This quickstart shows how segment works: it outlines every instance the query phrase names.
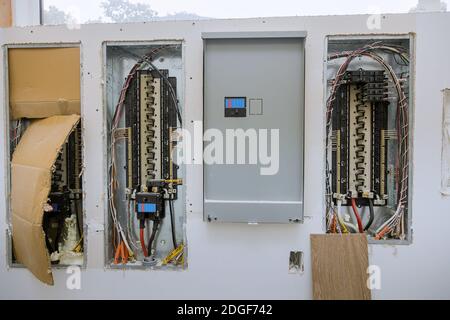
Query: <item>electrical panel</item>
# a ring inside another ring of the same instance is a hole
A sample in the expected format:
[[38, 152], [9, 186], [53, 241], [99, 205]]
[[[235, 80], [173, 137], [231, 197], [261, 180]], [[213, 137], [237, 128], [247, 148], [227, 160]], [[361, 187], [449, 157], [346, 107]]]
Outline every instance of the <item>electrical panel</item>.
[[[375, 205], [385, 205], [388, 197], [386, 189], [386, 179], [387, 175], [386, 158], [387, 153], [386, 142], [390, 135], [396, 132], [387, 132], [388, 106], [387, 96], [388, 88], [388, 82], [383, 71], [368, 71], [360, 69], [356, 71], [347, 71], [343, 78], [345, 82], [338, 89], [332, 117], [332, 142], [334, 147], [332, 151], [332, 162], [333, 166], [332, 185], [336, 193], [335, 202], [340, 194], [350, 194], [363, 197], [359, 199], [361, 204], [368, 205], [371, 198]], [[344, 204], [350, 203], [343, 199]]]
[[328, 96], [327, 101], [326, 179], [327, 231], [331, 233], [367, 233], [373, 241], [395, 241], [407, 243], [410, 239], [410, 208], [409, 204], [410, 162], [410, 118], [411, 54], [409, 38], [356, 39], [351, 37], [330, 37], [328, 41], [328, 58], [326, 71]]
[[304, 97], [304, 32], [282, 32], [226, 33], [214, 32], [203, 34], [204, 44], [204, 103], [203, 107], [204, 151], [204, 220], [208, 222], [267, 223], [303, 223]]
[[[52, 263], [73, 264], [73, 262], [78, 260], [81, 265], [83, 261], [76, 253], [82, 253], [83, 245], [82, 237], [83, 233], [82, 181], [82, 153], [81, 130], [81, 124], [79, 124], [70, 135], [68, 140], [63, 146], [54, 165], [54, 169], [51, 181], [51, 189], [48, 202], [44, 208], [43, 229], [46, 235], [46, 243]], [[74, 249], [73, 253], [69, 255], [64, 252], [69, 250]]]
[[[84, 232], [83, 217], [82, 171], [82, 146], [81, 125], [79, 122], [77, 127], [73, 130], [66, 142], [63, 144], [51, 169], [51, 187], [46, 202], [43, 207], [42, 227], [45, 237], [45, 242], [51, 264], [56, 265], [83, 265], [83, 236]], [[12, 158], [16, 148], [20, 142], [23, 135], [32, 120], [28, 119], [22, 119], [10, 122], [12, 125], [10, 150]], [[16, 262], [13, 250], [12, 252], [12, 263]]]
[[[107, 64], [108, 94], [117, 98], [109, 102], [110, 119], [109, 190], [109, 210], [110, 216], [108, 232], [108, 265], [115, 267], [147, 267], [154, 268], [165, 267], [184, 268], [186, 244], [183, 231], [184, 217], [184, 209], [179, 193], [182, 182], [182, 169], [176, 162], [176, 151], [178, 146], [177, 131], [182, 126], [180, 95], [181, 69], [181, 44], [162, 44], [160, 45], [106, 45]], [[126, 65], [127, 69], [123, 75], [121, 69], [116, 67]]]

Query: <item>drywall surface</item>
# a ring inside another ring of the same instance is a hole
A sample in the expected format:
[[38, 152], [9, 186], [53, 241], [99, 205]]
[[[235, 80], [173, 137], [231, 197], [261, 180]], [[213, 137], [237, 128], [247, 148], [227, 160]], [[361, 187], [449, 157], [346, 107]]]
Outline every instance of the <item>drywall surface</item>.
[[[55, 287], [49, 287], [39, 282], [25, 269], [7, 268], [5, 241], [0, 241], [0, 298], [149, 298], [199, 298], [312, 299], [312, 285], [309, 234], [324, 232], [323, 172], [324, 168], [324, 98], [323, 68], [326, 35], [338, 34], [403, 33], [415, 32], [417, 36], [416, 47], [416, 84], [413, 153], [414, 160], [413, 207], [413, 243], [408, 246], [369, 245], [369, 263], [379, 266], [381, 274], [381, 289], [371, 292], [374, 299], [404, 298], [450, 298], [450, 264], [449, 241], [447, 227], [450, 223], [450, 201], [440, 195], [442, 116], [442, 89], [450, 86], [450, 42], [446, 41], [450, 27], [450, 13], [390, 15], [369, 18], [380, 20], [380, 29], [367, 29], [368, 15], [350, 16], [306, 17], [229, 20], [163, 22], [120, 25], [84, 25], [79, 29], [68, 29], [62, 26], [16, 28], [0, 31], [0, 44], [33, 43], [81, 42], [82, 60], [82, 120], [85, 138], [84, 154], [85, 160], [84, 181], [86, 221], [88, 225], [87, 240], [87, 268], [81, 271], [81, 290], [69, 290], [65, 284], [70, 275], [64, 270], [54, 270]], [[203, 32], [232, 31], [299, 31], [307, 31], [305, 69], [305, 222], [301, 225], [266, 225], [210, 224], [202, 221], [202, 165], [187, 166], [186, 186], [187, 236], [189, 249], [188, 270], [179, 272], [157, 271], [128, 271], [104, 269], [103, 226], [106, 209], [106, 158], [104, 117], [102, 41], [183, 40], [185, 68], [185, 109], [183, 114], [185, 126], [193, 132], [194, 122], [202, 119]], [[7, 160], [5, 134], [5, 77], [0, 78], [1, 121], [0, 194], [4, 195], [7, 190]], [[305, 274], [287, 274], [290, 250], [300, 250], [305, 252]], [[0, 237], [5, 240], [7, 224], [5, 199], [0, 202]], [[4, 69], [4, 51], [0, 58], [0, 70]]]

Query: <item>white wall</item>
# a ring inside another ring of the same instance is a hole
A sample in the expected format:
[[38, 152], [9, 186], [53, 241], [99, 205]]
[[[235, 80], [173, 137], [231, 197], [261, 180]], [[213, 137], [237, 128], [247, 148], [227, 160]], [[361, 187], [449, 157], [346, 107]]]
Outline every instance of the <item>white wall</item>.
[[[81, 42], [83, 59], [83, 113], [85, 133], [85, 208], [90, 229], [88, 235], [88, 268], [82, 272], [82, 290], [68, 291], [65, 285], [67, 275], [61, 270], [55, 271], [55, 287], [49, 287], [39, 283], [26, 269], [7, 269], [5, 243], [0, 246], [0, 298], [215, 298], [308, 299], [312, 297], [309, 234], [323, 232], [324, 199], [323, 195], [324, 143], [324, 124], [323, 67], [325, 36], [332, 34], [374, 33], [366, 27], [367, 16], [345, 16], [276, 18], [190, 22], [163, 22], [122, 25], [88, 25], [71, 31], [64, 27], [32, 27], [20, 29], [0, 30], [0, 43], [59, 42]], [[103, 231], [95, 232], [95, 225], [103, 223], [105, 214], [105, 180], [103, 138], [102, 63], [102, 41], [107, 40], [142, 40], [185, 39], [186, 105], [184, 114], [186, 127], [192, 130], [191, 120], [202, 120], [202, 41], [200, 36], [202, 31], [265, 31], [307, 30], [308, 34], [306, 42], [306, 78], [305, 223], [301, 225], [267, 225], [209, 224], [202, 221], [202, 166], [187, 167], [187, 222], [186, 226], [189, 250], [188, 269], [182, 272], [154, 271], [106, 271], [103, 266]], [[414, 135], [413, 244], [409, 246], [370, 245], [370, 264], [380, 265], [382, 273], [382, 289], [373, 292], [374, 298], [450, 298], [450, 261], [448, 229], [450, 225], [450, 200], [440, 196], [440, 172], [442, 105], [442, 89], [450, 86], [450, 68], [448, 32], [450, 28], [450, 14], [437, 13], [416, 15], [388, 15], [382, 17], [380, 33], [417, 33], [415, 129]], [[306, 259], [304, 275], [288, 275], [289, 250], [304, 250]], [[5, 203], [0, 201], [0, 231], [2, 240], [7, 226]], [[5, 194], [6, 156], [2, 148], [0, 194]], [[3, 112], [0, 120], [1, 132], [5, 130], [5, 116]], [[3, 71], [4, 56], [2, 52], [0, 66]], [[4, 77], [0, 77], [0, 87], [4, 88]], [[0, 101], [4, 101], [4, 89], [0, 94]], [[1, 146], [7, 142], [1, 134]]]
[[12, 6], [13, 25], [18, 27], [29, 26], [35, 26], [40, 24], [40, 0], [11, 0]]

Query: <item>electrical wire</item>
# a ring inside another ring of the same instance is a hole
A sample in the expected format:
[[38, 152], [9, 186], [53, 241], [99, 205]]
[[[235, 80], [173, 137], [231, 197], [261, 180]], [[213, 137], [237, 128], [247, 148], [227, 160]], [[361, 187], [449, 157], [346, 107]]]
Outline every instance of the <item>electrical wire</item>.
[[140, 241], [142, 250], [144, 257], [146, 257], [148, 256], [148, 252], [146, 246], [145, 246], [144, 229], [145, 231], [144, 227], [141, 226], [140, 229]]
[[346, 220], [342, 218], [341, 210], [342, 208], [342, 200], [338, 200], [337, 203], [337, 216], [338, 220], [342, 227], [343, 231], [343, 233], [347, 233], [351, 232], [349, 230], [350, 228], [352, 232], [357, 233], [358, 231], [358, 227], [355, 225], [349, 222], [345, 221]]
[[133, 224], [134, 219], [132, 219], [136, 216], [135, 213], [134, 207], [135, 201], [128, 199], [127, 222], [127, 235], [131, 245], [136, 251], [142, 250], [135, 244], [141, 240], [136, 236], [134, 231], [135, 229], [134, 222]]
[[372, 199], [368, 199], [369, 201], [369, 209], [370, 215], [369, 220], [364, 229], [364, 231], [367, 231], [371, 226], [374, 220], [374, 208], [373, 201]]
[[173, 202], [172, 200], [168, 200], [169, 204], [170, 217], [171, 221], [171, 226], [172, 240], [174, 249], [176, 249], [178, 247], [176, 237], [175, 221], [174, 213]]
[[147, 246], [148, 255], [153, 256], [151, 255], [155, 253], [154, 250], [152, 253], [152, 248], [154, 240], [158, 231], [159, 226], [160, 222], [159, 220], [154, 220], [153, 223], [152, 231], [148, 242], [148, 248]]
[[357, 199], [353, 198], [351, 200], [351, 205], [357, 221], [358, 227], [359, 232], [362, 233], [364, 232], [360, 215], [359, 216], [358, 210], [356, 204], [356, 200]]

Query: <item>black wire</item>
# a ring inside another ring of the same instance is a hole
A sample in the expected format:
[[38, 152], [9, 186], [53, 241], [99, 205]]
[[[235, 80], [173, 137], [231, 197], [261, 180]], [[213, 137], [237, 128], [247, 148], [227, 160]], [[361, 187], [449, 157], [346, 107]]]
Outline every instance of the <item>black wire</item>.
[[77, 227], [79, 234], [80, 237], [84, 236], [83, 235], [82, 218], [82, 211], [80, 210], [79, 201], [78, 199], [75, 199], [74, 202], [75, 211], [76, 213]]
[[364, 229], [364, 231], [367, 231], [371, 226], [374, 220], [374, 209], [373, 200], [371, 199], [369, 199], [369, 205], [370, 217], [368, 222]]
[[152, 248], [153, 242], [155, 238], [156, 234], [158, 230], [159, 224], [159, 220], [154, 220], [153, 223], [152, 232], [148, 242], [148, 247], [147, 252], [148, 250], [148, 255], [151, 256], [152, 254]]
[[403, 63], [400, 63], [397, 59], [397, 54], [393, 54], [394, 61], [398, 64], [398, 65], [407, 67], [408, 65], [407, 61], [405, 61], [405, 59], [400, 55], [399, 55], [401, 60], [402, 60]]
[[168, 200], [169, 204], [170, 215], [171, 221], [171, 225], [172, 239], [174, 248], [175, 250], [178, 246], [177, 244], [176, 237], [174, 215], [173, 201], [172, 200]]

